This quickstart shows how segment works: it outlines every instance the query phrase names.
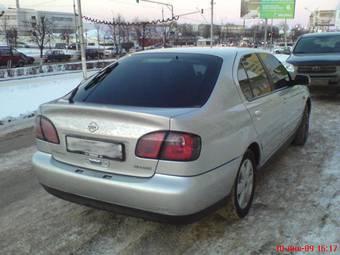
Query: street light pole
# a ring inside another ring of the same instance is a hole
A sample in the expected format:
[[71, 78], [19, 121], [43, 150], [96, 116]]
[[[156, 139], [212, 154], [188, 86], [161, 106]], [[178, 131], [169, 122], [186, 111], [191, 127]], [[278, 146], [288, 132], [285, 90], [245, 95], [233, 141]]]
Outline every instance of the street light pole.
[[78, 26], [76, 9], [75, 0], [73, 0], [74, 17], [75, 21], [74, 19], [75, 23], [75, 35], [76, 47], [76, 51], [77, 53], [79, 49], [78, 48]]
[[268, 29], [268, 19], [265, 19], [265, 25], [264, 40], [264, 46], [266, 50], [267, 48], [267, 43]]
[[174, 10], [173, 5], [169, 4], [170, 3], [166, 3], [150, 0], [136, 0], [138, 4], [139, 2], [140, 1], [154, 3], [156, 4], [163, 5], [169, 8], [171, 12], [172, 18], [174, 17]]
[[286, 49], [288, 45], [287, 44], [287, 19], [285, 19], [284, 28], [284, 37], [285, 47]]
[[214, 9], [214, 0], [211, 0], [211, 20], [210, 35], [210, 40], [211, 38], [210, 46], [212, 49], [213, 45], [213, 24], [214, 20], [213, 18], [214, 12], [213, 7]]
[[78, 19], [80, 36], [81, 57], [81, 61], [82, 65], [83, 77], [85, 80], [87, 77], [87, 72], [86, 59], [85, 46], [84, 33], [82, 17], [81, 2], [81, 0], [77, 0], [78, 6], [78, 13], [79, 21]]

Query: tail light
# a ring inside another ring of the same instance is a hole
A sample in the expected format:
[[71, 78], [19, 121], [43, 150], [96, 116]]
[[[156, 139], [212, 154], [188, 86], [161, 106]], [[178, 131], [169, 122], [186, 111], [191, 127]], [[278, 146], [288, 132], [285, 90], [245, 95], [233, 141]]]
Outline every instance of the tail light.
[[57, 131], [55, 127], [51, 121], [47, 118], [42, 116], [37, 116], [36, 121], [36, 138], [37, 138], [44, 141], [56, 144], [58, 144], [60, 143]]
[[172, 132], [162, 131], [148, 134], [140, 138], [137, 144], [136, 149], [136, 156], [143, 158], [158, 159], [162, 160], [179, 161], [191, 161], [196, 160], [199, 156], [201, 148], [201, 140], [199, 136], [192, 134], [180, 132]]

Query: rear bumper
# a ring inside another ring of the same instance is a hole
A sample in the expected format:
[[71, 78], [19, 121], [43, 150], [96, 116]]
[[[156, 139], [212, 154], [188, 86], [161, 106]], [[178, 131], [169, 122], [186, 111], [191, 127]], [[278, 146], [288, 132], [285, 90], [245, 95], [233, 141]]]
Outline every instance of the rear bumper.
[[[174, 216], [179, 219], [184, 218], [195, 219], [211, 209], [215, 209], [219, 202], [224, 200], [230, 192], [241, 159], [237, 159], [219, 168], [204, 174], [192, 177], [184, 177], [156, 174], [150, 178], [141, 178], [108, 174], [101, 172], [83, 169], [56, 161], [49, 153], [38, 152], [33, 155], [33, 169], [41, 184], [51, 193], [59, 197], [75, 202], [99, 208], [113, 210], [119, 213], [158, 219], [157, 215]], [[150, 213], [152, 217], [146, 217], [144, 213]]]

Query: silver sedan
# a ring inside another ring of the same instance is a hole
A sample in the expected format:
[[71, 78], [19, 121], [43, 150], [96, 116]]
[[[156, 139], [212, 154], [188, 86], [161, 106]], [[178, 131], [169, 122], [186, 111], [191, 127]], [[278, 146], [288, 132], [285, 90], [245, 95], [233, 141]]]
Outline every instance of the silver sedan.
[[48, 192], [65, 199], [91, 206], [154, 219], [193, 220], [226, 203], [233, 215], [241, 218], [247, 215], [253, 199], [256, 173], [283, 145], [292, 142], [297, 145], [304, 145], [308, 137], [311, 102], [307, 86], [310, 79], [305, 76], [293, 77], [273, 55], [258, 50], [231, 48], [183, 48], [179, 49], [164, 49], [142, 52], [124, 57], [83, 82], [66, 96], [41, 106], [36, 121], [37, 152], [33, 157], [34, 170], [40, 182]]

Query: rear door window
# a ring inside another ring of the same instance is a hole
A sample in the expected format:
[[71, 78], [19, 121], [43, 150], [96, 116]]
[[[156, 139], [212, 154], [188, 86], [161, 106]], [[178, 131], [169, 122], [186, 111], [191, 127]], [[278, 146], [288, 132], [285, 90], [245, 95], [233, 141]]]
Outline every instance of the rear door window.
[[274, 90], [277, 90], [288, 86], [290, 82], [290, 76], [287, 70], [277, 58], [270, 54], [264, 53], [260, 53], [259, 55], [267, 69], [272, 79]]
[[253, 95], [249, 80], [246, 72], [244, 68], [242, 62], [239, 66], [238, 71], [238, 80], [242, 91], [244, 95], [248, 101], [252, 99], [253, 97]]
[[223, 60], [216, 56], [202, 54], [174, 53], [146, 53], [129, 56], [117, 62], [89, 81], [80, 86], [71, 99], [72, 101], [114, 105], [149, 107], [176, 108], [179, 107], [200, 107], [205, 104], [212, 92], [219, 75]]
[[10, 49], [0, 49], [0, 56], [10, 56], [11, 54], [11, 53]]
[[271, 86], [265, 70], [257, 55], [255, 54], [249, 54], [247, 55], [246, 55], [242, 58], [241, 63], [244, 67], [246, 71], [254, 97], [259, 97], [267, 94], [272, 92], [272, 88]]

